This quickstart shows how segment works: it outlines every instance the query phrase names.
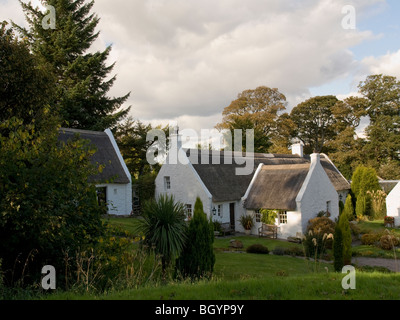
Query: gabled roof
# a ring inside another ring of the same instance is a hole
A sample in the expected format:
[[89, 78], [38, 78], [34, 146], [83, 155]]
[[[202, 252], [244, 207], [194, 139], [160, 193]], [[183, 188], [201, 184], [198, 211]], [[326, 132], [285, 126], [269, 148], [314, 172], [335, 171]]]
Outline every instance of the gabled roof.
[[104, 165], [104, 168], [102, 172], [90, 178], [90, 181], [94, 183], [107, 183], [126, 184], [130, 182], [130, 181], [124, 170], [116, 152], [109, 137], [106, 132], [73, 129], [67, 128], [60, 128], [58, 140], [67, 143], [67, 141], [77, 136], [82, 139], [89, 140], [91, 144], [93, 144], [97, 150], [93, 155], [91, 159], [92, 163], [96, 165]]
[[[236, 168], [245, 166], [245, 164], [240, 165], [236, 164], [235, 159], [230, 153], [227, 154], [223, 151], [196, 150], [190, 149], [186, 151], [187, 156], [194, 152], [198, 152], [198, 159], [197, 164], [192, 162], [193, 167], [211, 194], [214, 202], [237, 201], [244, 195], [250, 183], [259, 164], [262, 163], [266, 167], [276, 168], [280, 165], [299, 165], [304, 164], [309, 165], [310, 159], [304, 158], [297, 155], [287, 154], [264, 154], [254, 153], [254, 163], [253, 172], [249, 175], [235, 175]], [[347, 180], [343, 177], [333, 164], [323, 155], [321, 155], [321, 163], [332, 183], [337, 191], [350, 189], [350, 185]], [[208, 154], [209, 164], [205, 164], [202, 160], [202, 155], [204, 158], [204, 153]], [[252, 159], [241, 153], [243, 159], [251, 160]]]
[[270, 166], [263, 166], [257, 176], [251, 188], [251, 190], [245, 202], [245, 207], [251, 209], [256, 209], [260, 208], [269, 209], [296, 210], [296, 198], [300, 190], [309, 171], [310, 165], [308, 162], [303, 164], [289, 164]]

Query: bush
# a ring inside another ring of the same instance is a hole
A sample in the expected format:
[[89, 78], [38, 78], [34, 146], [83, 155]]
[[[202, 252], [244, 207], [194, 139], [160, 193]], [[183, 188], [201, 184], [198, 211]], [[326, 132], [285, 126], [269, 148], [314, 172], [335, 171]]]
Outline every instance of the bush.
[[389, 250], [394, 249], [392, 248], [398, 245], [399, 245], [399, 240], [396, 236], [392, 235], [388, 234], [390, 235], [383, 235], [380, 239], [380, 247], [385, 250]]
[[285, 249], [281, 247], [275, 247], [272, 251], [273, 254], [276, 255], [284, 255], [285, 253]]
[[337, 225], [335, 229], [333, 244], [333, 250], [334, 266], [334, 270], [337, 272], [341, 272], [342, 269], [344, 265], [343, 244], [343, 237], [341, 228]]
[[317, 253], [317, 259], [322, 254], [326, 253], [326, 249], [332, 249], [332, 236], [334, 232], [335, 228], [335, 222], [327, 217], [318, 217], [310, 220], [308, 225], [307, 230], [304, 241], [305, 249], [306, 256], [314, 258]]
[[252, 244], [254, 245], [250, 245], [246, 250], [247, 253], [266, 254], [269, 254], [269, 252], [268, 248], [261, 244]]
[[239, 219], [239, 221], [242, 226], [245, 230], [251, 230], [254, 224], [254, 219], [252, 215], [246, 214], [247, 215], [242, 215]]
[[380, 239], [380, 235], [375, 233], [372, 233], [368, 234], [363, 234], [361, 237], [361, 244], [366, 245], [372, 245], [379, 241]]
[[303, 249], [297, 246], [293, 246], [295, 247], [286, 248], [284, 251], [285, 254], [293, 256], [304, 256], [304, 252]]
[[201, 278], [210, 278], [214, 269], [215, 259], [215, 255], [213, 250], [214, 234], [214, 225], [211, 220], [208, 220], [206, 215], [203, 210], [203, 205], [199, 197], [197, 198], [195, 204], [193, 217], [190, 221], [187, 233], [185, 244], [180, 256], [176, 262], [176, 274], [194, 279]]

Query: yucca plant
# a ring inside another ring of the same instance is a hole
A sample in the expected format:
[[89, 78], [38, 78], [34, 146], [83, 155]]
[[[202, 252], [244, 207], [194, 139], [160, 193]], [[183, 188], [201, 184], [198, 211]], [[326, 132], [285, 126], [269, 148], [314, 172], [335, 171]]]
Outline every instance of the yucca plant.
[[173, 196], [161, 195], [156, 199], [152, 199], [145, 202], [142, 215], [143, 219], [138, 220], [137, 232], [143, 235], [144, 238], [143, 243], [149, 247], [154, 249], [156, 254], [161, 255], [162, 263], [162, 268], [164, 275], [167, 268], [171, 262], [178, 257], [182, 250], [185, 243], [187, 225], [185, 221], [185, 208], [183, 204], [175, 201]]

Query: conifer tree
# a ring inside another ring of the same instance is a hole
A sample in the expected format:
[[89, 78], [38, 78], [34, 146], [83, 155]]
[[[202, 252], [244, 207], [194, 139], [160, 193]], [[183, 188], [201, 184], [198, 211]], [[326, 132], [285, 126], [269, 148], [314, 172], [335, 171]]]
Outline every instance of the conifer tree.
[[343, 250], [343, 260], [345, 265], [349, 265], [351, 263], [352, 249], [351, 245], [352, 241], [351, 231], [349, 221], [347, 215], [342, 214], [339, 218], [338, 225], [341, 230], [342, 234]]
[[334, 266], [334, 270], [337, 272], [341, 272], [342, 269], [344, 265], [343, 252], [343, 238], [342, 231], [338, 224], [335, 227], [334, 237], [333, 244], [333, 250]]
[[185, 247], [176, 263], [177, 272], [184, 277], [190, 277], [193, 279], [211, 276], [215, 262], [215, 255], [213, 251], [214, 233], [214, 228], [212, 222], [208, 220], [206, 215], [203, 210], [203, 205], [199, 197], [197, 198], [195, 204], [193, 217], [190, 221]]
[[91, 12], [94, 1], [88, 2], [84, 0], [43, 0], [42, 4], [47, 7], [52, 6], [55, 10], [55, 28], [44, 28], [42, 22], [49, 15], [49, 11], [43, 12], [38, 8], [29, 3], [20, 2], [29, 25], [29, 29], [24, 28], [14, 25], [30, 43], [32, 52], [45, 63], [49, 63], [52, 67], [52, 71], [56, 77], [57, 94], [54, 103], [58, 105], [61, 118], [65, 122], [61, 125], [75, 128], [95, 130], [102, 130], [112, 127], [129, 112], [129, 108], [120, 111], [121, 105], [129, 98], [129, 93], [121, 97], [108, 97], [107, 95], [117, 77], [107, 78], [115, 64], [107, 66], [106, 61], [112, 49], [109, 45], [104, 51], [92, 53], [88, 51], [100, 33], [95, 31], [100, 19]]

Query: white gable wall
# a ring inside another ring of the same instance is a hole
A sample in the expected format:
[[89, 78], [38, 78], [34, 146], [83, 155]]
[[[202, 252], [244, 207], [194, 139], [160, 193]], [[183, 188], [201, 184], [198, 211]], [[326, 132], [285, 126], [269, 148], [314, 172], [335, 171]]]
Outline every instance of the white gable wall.
[[[155, 196], [157, 197], [162, 194], [173, 195], [175, 200], [185, 204], [191, 204], [193, 212], [195, 203], [197, 197], [200, 197], [203, 204], [203, 208], [205, 213], [210, 217], [212, 206], [212, 197], [204, 185], [193, 167], [190, 163], [186, 164], [179, 163], [177, 164], [168, 164], [168, 157], [165, 164], [163, 164], [155, 180]], [[164, 177], [168, 177], [170, 177], [170, 189], [165, 189]]]
[[328, 201], [329, 203], [329, 211], [331, 215], [330, 218], [333, 220], [339, 216], [339, 199], [338, 194], [322, 166], [319, 161], [319, 155], [313, 153], [312, 157], [318, 157], [312, 161], [309, 172], [299, 193], [296, 199], [298, 212], [301, 212], [301, 224], [302, 232], [305, 233], [309, 220], [315, 218], [320, 211], [326, 211]]
[[395, 225], [396, 227], [400, 225], [400, 181], [392, 190], [388, 195], [386, 199], [387, 215], [395, 218]]
[[106, 187], [106, 197], [108, 209], [108, 214], [123, 215], [129, 215], [132, 210], [132, 189], [131, 184], [100, 184], [95, 187]]

